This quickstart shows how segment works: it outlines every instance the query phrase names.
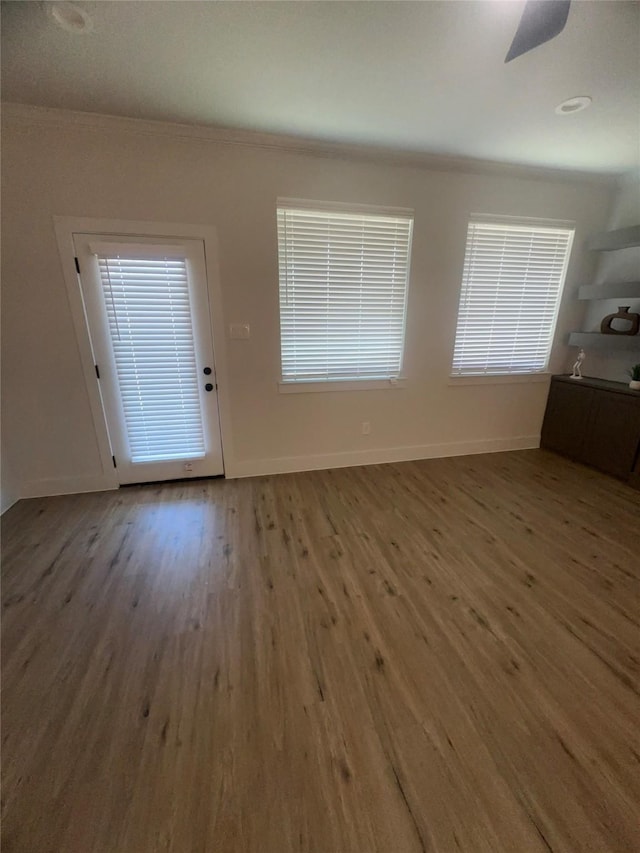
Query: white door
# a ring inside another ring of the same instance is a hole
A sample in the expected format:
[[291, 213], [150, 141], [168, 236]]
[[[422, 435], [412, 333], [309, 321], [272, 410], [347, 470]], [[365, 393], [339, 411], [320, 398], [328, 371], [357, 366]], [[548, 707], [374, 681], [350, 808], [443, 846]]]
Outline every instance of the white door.
[[204, 248], [202, 241], [185, 239], [167, 240], [109, 235], [73, 234], [85, 309], [101, 395], [119, 483], [124, 484], [223, 474], [223, 464]]

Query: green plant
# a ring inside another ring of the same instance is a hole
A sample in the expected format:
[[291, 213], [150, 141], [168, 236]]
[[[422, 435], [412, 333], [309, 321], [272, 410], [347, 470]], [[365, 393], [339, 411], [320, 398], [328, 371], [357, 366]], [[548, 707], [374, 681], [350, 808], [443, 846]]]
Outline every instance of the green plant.
[[634, 365], [627, 371], [629, 376], [630, 376], [631, 380], [636, 381], [640, 381], [640, 363]]

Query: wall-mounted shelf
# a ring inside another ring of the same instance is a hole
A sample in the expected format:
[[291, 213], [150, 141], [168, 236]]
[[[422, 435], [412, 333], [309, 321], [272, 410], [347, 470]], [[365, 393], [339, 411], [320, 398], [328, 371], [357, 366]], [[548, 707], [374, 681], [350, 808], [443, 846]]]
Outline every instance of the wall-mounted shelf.
[[588, 285], [579, 287], [578, 299], [583, 300], [614, 299], [640, 299], [640, 281], [634, 281], [630, 282], [609, 283], [601, 285]]
[[614, 251], [626, 248], [640, 246], [640, 225], [637, 225], [595, 235], [588, 241], [588, 249], [596, 251]]
[[640, 351], [640, 335], [609, 335], [596, 332], [571, 332], [569, 338], [569, 345], [582, 347], [586, 349], [604, 349], [620, 351]]
[[[599, 332], [572, 332], [569, 336], [569, 345], [599, 350], [640, 352], [640, 335], [603, 334]], [[579, 300], [600, 300], [611, 299], [622, 300], [640, 299], [640, 280], [629, 282], [616, 282], [599, 285], [587, 285], [579, 287], [578, 296]], [[633, 226], [594, 235], [588, 242], [588, 248], [595, 251], [615, 251], [632, 247], [640, 247], [640, 225]]]

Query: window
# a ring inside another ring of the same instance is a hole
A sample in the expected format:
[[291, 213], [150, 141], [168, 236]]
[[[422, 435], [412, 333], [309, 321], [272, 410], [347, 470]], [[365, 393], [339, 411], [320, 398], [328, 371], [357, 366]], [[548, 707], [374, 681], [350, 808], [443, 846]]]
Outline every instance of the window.
[[452, 370], [452, 375], [488, 375], [537, 373], [547, 369], [555, 325], [573, 238], [573, 228], [564, 223], [503, 221], [473, 218], [468, 225], [467, 240]]
[[279, 254], [281, 347], [282, 382], [289, 383], [358, 380], [392, 380], [400, 376], [402, 364], [412, 224], [412, 214], [405, 211], [360, 212], [352, 209], [318, 209], [298, 203], [280, 203], [277, 210]]

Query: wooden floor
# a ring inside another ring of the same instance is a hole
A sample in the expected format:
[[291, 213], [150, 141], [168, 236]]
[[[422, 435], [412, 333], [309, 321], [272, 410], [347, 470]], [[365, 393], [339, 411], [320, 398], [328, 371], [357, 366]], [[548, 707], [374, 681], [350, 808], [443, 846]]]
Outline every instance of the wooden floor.
[[4, 582], [3, 853], [375, 853], [602, 853], [639, 850], [640, 494], [616, 481], [540, 450], [233, 481], [199, 481], [21, 502], [3, 517]]

